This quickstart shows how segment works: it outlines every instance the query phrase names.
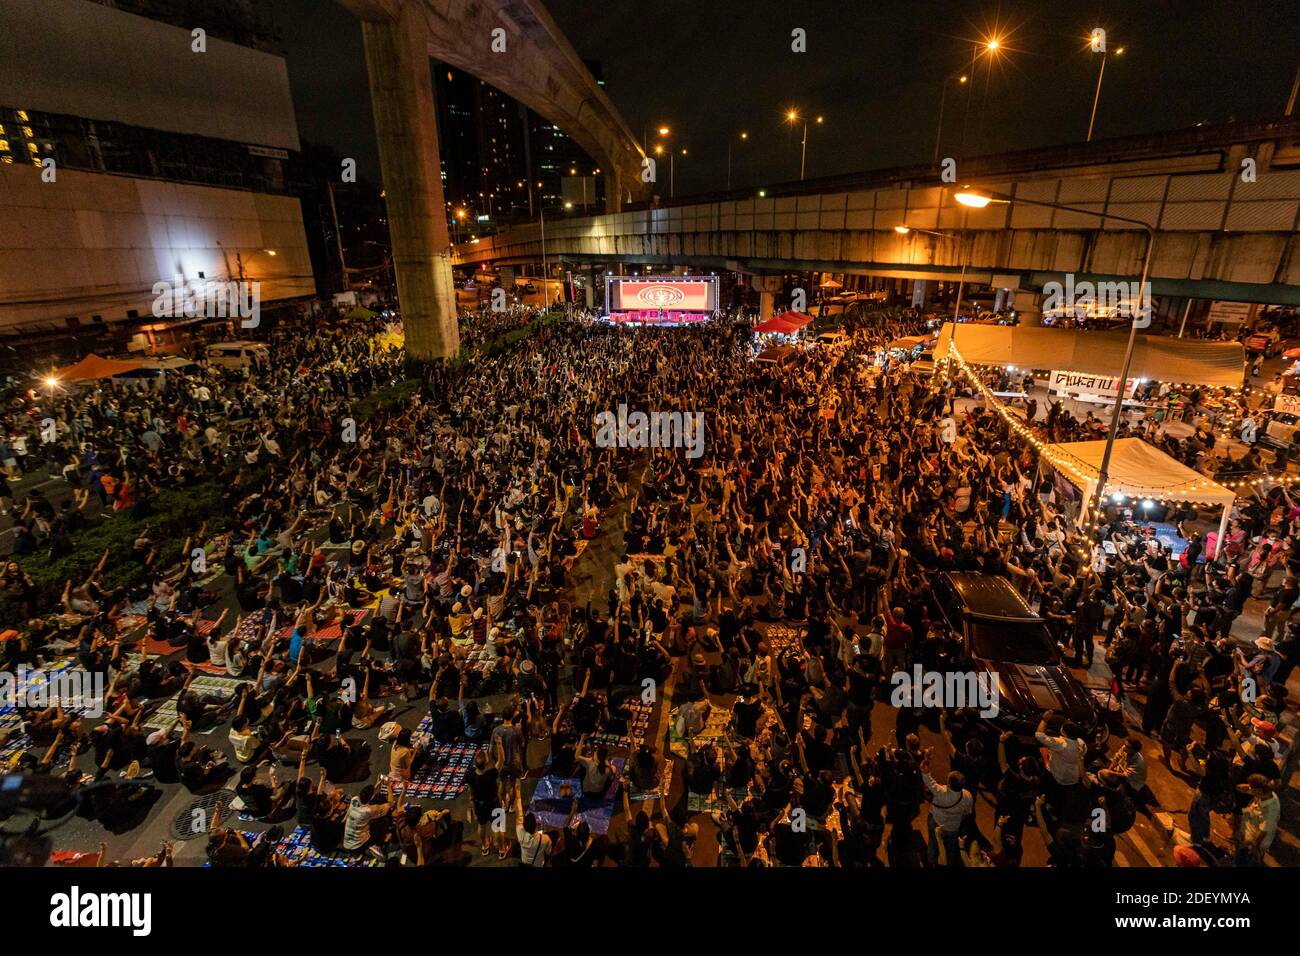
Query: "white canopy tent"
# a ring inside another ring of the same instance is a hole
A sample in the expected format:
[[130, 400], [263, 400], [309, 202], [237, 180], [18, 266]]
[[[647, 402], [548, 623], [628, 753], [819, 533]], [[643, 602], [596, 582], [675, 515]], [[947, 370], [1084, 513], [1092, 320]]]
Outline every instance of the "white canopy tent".
[[[1012, 366], [1031, 369], [1075, 371], [1079, 373], [1119, 377], [1129, 333], [967, 323], [956, 325], [948, 321], [943, 328], [933, 356], [938, 362], [948, 355], [955, 341], [957, 351], [969, 364]], [[1136, 337], [1129, 379], [1147, 379], [1174, 384], [1190, 383], [1210, 387], [1242, 387], [1245, 376], [1245, 353], [1242, 344], [1141, 334]]]
[[[1189, 502], [1224, 507], [1218, 536], [1221, 541], [1236, 493], [1183, 464], [1139, 438], [1119, 438], [1114, 443], [1104, 494], [1169, 502]], [[1095, 491], [1106, 442], [1101, 440], [1044, 445], [1044, 456], [1069, 482], [1080, 489], [1084, 501], [1090, 500]]]

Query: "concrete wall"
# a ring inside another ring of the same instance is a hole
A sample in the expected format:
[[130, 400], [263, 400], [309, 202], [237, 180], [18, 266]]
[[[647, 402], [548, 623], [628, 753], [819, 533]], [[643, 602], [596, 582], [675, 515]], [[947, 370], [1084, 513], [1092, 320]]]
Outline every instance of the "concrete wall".
[[105, 322], [122, 321], [133, 308], [141, 317], [151, 314], [154, 282], [173, 282], [177, 274], [194, 281], [202, 271], [210, 281], [238, 278], [237, 252], [242, 256], [245, 279], [260, 282], [262, 303], [315, 293], [299, 202], [296, 198], [60, 169], [56, 183], [43, 182], [38, 167], [0, 164], [0, 170], [0, 288], [0, 327], [67, 327], [66, 318], [75, 316], [86, 326], [97, 313]]
[[0, 103], [11, 107], [129, 124], [141, 127], [293, 150], [300, 148], [284, 59], [208, 36], [205, 53], [192, 52], [190, 31], [84, 0], [3, 0], [0, 4]]

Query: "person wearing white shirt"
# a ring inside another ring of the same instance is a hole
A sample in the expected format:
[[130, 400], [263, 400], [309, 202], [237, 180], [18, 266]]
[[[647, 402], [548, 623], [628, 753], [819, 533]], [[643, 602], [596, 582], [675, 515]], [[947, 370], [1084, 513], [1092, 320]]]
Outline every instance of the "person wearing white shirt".
[[941, 842], [949, 866], [962, 866], [962, 858], [958, 841], [963, 821], [973, 811], [974, 801], [972, 794], [964, 788], [964, 776], [956, 771], [949, 774], [947, 785], [939, 785], [928, 773], [928, 761], [922, 764], [922, 778], [926, 788], [931, 797], [929, 817], [927, 854], [930, 865], [938, 863]]
[[1047, 768], [1058, 789], [1078, 785], [1082, 776], [1084, 756], [1086, 752], [1086, 743], [1078, 737], [1078, 728], [1071, 722], [1065, 722], [1061, 735], [1052, 736], [1047, 733], [1046, 714], [1038, 726], [1035, 736], [1038, 742], [1049, 751]]

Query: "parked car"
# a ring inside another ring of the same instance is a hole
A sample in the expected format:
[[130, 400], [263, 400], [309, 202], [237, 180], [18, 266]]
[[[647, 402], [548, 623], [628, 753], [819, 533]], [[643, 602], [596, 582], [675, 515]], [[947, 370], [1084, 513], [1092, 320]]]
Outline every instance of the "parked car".
[[1089, 693], [1066, 667], [1044, 620], [1035, 614], [1006, 578], [975, 572], [945, 572], [935, 581], [934, 595], [942, 616], [962, 640], [971, 667], [988, 671], [996, 675], [999, 692], [999, 714], [990, 720], [1000, 729], [1022, 734], [1031, 734], [1047, 710], [1062, 714], [1079, 726], [1083, 736], [1099, 742], [1109, 734]]
[[270, 352], [266, 345], [251, 341], [230, 341], [211, 344], [206, 347], [206, 356], [210, 363], [217, 366], [236, 369], [265, 368], [270, 366]]
[[1280, 351], [1281, 341], [1281, 335], [1274, 326], [1261, 329], [1255, 329], [1244, 341], [1244, 346], [1247, 351], [1253, 353], [1261, 353], [1267, 358], [1271, 358]]

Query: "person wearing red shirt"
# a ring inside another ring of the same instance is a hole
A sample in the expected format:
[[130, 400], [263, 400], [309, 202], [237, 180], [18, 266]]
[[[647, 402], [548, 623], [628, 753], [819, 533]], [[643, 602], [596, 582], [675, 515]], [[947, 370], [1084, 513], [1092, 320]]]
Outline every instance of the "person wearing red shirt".
[[895, 607], [885, 613], [886, 626], [883, 639], [884, 657], [884, 668], [887, 674], [906, 666], [913, 640], [913, 630], [902, 618], [903, 612], [901, 608]]

